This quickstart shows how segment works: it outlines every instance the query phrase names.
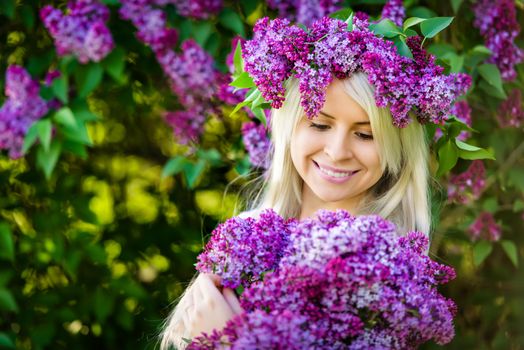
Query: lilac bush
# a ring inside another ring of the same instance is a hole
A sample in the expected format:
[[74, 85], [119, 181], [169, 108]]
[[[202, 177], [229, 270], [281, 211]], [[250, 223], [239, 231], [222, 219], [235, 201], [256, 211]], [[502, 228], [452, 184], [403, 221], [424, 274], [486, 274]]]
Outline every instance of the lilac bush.
[[[23, 67], [13, 65], [8, 67], [6, 74], [6, 78], [5, 93], [7, 98], [0, 109], [0, 150], [7, 150], [10, 158], [16, 159], [22, 156], [22, 147], [24, 142], [24, 138], [30, 126], [46, 114], [49, 109], [48, 103], [39, 96], [40, 87], [38, 82], [32, 78], [29, 74]], [[51, 83], [52, 76], [48, 79]]]
[[507, 81], [513, 81], [517, 76], [515, 66], [524, 60], [524, 51], [517, 46], [514, 41], [519, 36], [520, 30], [520, 26], [518, 22], [514, 0], [478, 0], [475, 4], [473, 8], [475, 15], [474, 25], [478, 28], [485, 41], [485, 45], [492, 51], [492, 55], [487, 62], [496, 64], [500, 70], [502, 78]]
[[511, 91], [511, 92], [506, 100], [501, 103], [497, 115], [497, 120], [500, 127], [505, 128], [509, 127], [518, 128], [524, 124], [524, 110], [522, 104], [522, 93], [520, 89], [516, 88]]
[[485, 186], [485, 168], [483, 162], [480, 160], [475, 160], [470, 165], [466, 171], [457, 175], [451, 174], [448, 185], [448, 200], [463, 204], [471, 203], [471, 201], [479, 198]]
[[243, 124], [241, 129], [243, 142], [248, 153], [250, 162], [253, 166], [265, 169], [269, 168], [269, 152], [271, 147], [271, 143], [266, 128], [263, 124], [258, 124], [252, 121]]
[[268, 0], [267, 3], [268, 7], [278, 11], [278, 17], [288, 18], [289, 19], [305, 25], [309, 25], [320, 18], [338, 10], [342, 7], [342, 0]]
[[501, 227], [496, 222], [493, 215], [489, 212], [481, 212], [475, 220], [471, 225], [468, 230], [470, 237], [474, 242], [480, 239], [484, 239], [490, 241], [497, 241], [501, 238], [502, 231]]
[[106, 24], [110, 13], [108, 8], [97, 0], [76, 0], [68, 3], [67, 7], [68, 11], [65, 15], [61, 10], [56, 9], [49, 5], [44, 6], [40, 11], [40, 16], [45, 26], [53, 38], [58, 55], [62, 56], [70, 54], [75, 56], [82, 63], [86, 63], [90, 61], [98, 62], [104, 58], [113, 49], [114, 45], [113, 38]]
[[[430, 340], [440, 344], [447, 344], [454, 337], [453, 318], [456, 312], [456, 304], [438, 293], [436, 286], [447, 282], [455, 277], [454, 269], [431, 260], [426, 254], [429, 243], [426, 235], [414, 231], [400, 238], [394, 224], [377, 216], [354, 217], [344, 211], [319, 211], [316, 218], [282, 225], [283, 220], [271, 210], [262, 214], [264, 224], [260, 227], [258, 219], [231, 219], [221, 226], [211, 239], [197, 267], [202, 272], [214, 272], [220, 275], [229, 286], [236, 286], [242, 283], [246, 288], [239, 300], [246, 313], [231, 320], [224, 329], [195, 339], [188, 349], [210, 349], [226, 345], [236, 349], [312, 348], [323, 349], [367, 349], [372, 348], [413, 349]], [[260, 240], [273, 242], [269, 261], [266, 246], [257, 245]], [[288, 320], [287, 325], [275, 325], [275, 320]], [[274, 346], [280, 340], [289, 347]], [[243, 275], [250, 276], [249, 280], [240, 280]], [[275, 220], [281, 226], [275, 230]], [[252, 265], [257, 256], [262, 257]]]

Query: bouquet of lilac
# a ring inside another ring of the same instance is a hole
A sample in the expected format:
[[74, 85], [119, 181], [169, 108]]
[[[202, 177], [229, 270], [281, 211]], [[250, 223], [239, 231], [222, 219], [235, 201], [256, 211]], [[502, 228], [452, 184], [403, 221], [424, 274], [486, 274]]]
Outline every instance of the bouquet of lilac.
[[436, 286], [447, 282], [456, 276], [453, 269], [433, 261], [425, 254], [429, 241], [423, 233], [412, 232], [400, 238], [394, 224], [377, 216], [354, 217], [344, 211], [331, 212], [319, 211], [315, 219], [285, 221], [273, 211], [266, 211], [257, 219], [232, 218], [217, 228], [205, 250], [199, 257], [198, 270], [202, 272], [213, 272], [221, 276], [226, 286], [235, 287], [241, 285], [246, 288], [240, 299], [245, 312], [228, 322], [224, 329], [205, 334], [193, 340], [188, 349], [412, 349], [432, 339], [439, 344], [448, 343], [454, 336], [453, 319], [456, 309], [454, 302], [438, 293]]

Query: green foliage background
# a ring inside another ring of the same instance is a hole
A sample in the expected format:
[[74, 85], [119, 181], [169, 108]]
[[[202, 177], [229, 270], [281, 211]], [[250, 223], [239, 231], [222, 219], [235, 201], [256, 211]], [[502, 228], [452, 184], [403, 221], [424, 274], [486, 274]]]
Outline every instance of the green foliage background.
[[[82, 65], [74, 60], [57, 58], [51, 39], [39, 19], [38, 10], [44, 4], [35, 0], [0, 0], [0, 73], [12, 64], [22, 65], [41, 80], [49, 68], [59, 68], [67, 78], [53, 86], [51, 93], [63, 100], [77, 121], [71, 129], [60, 123], [60, 116], [45, 117], [60, 131], [46, 150], [44, 142], [34, 145], [23, 159], [11, 160], [4, 154], [0, 154], [0, 348], [39, 349], [154, 349], [157, 345], [156, 335], [162, 322], [194, 273], [193, 263], [206, 238], [218, 222], [233, 214], [239, 191], [247, 180], [241, 179], [229, 184], [249, 168], [239, 136], [240, 123], [248, 118], [244, 115], [229, 119], [230, 106], [223, 106], [223, 114], [209, 119], [198, 151], [176, 144], [161, 117], [162, 110], [180, 108], [151, 50], [135, 39], [135, 27], [117, 16], [118, 0], [105, 0], [112, 12], [109, 26], [118, 47], [102, 63]], [[487, 161], [488, 187], [481, 199], [468, 206], [449, 205], [442, 201], [443, 193], [436, 192], [434, 203], [441, 220], [437, 223], [432, 253], [435, 258], [456, 268], [458, 277], [442, 290], [457, 302], [456, 337], [448, 349], [521, 349], [524, 345], [524, 274], [520, 262], [524, 254], [523, 237], [524, 184], [523, 129], [499, 129], [494, 118], [501, 99], [477, 69], [474, 47], [484, 42], [472, 25], [473, 15], [468, 1], [405, 1], [409, 16], [457, 16], [450, 27], [435, 38], [429, 48], [440, 56], [450, 70], [465, 70], [475, 77], [475, 86], [467, 100], [473, 109], [474, 144], [494, 151], [497, 160]], [[167, 7], [169, 23], [179, 31], [182, 39], [193, 38], [215, 57], [217, 67], [226, 72], [225, 62], [233, 35], [249, 36], [254, 22], [264, 15], [275, 16], [262, 0], [225, 1], [225, 7], [218, 16], [202, 21], [180, 17], [172, 7]], [[503, 241], [471, 243], [465, 232], [480, 210], [490, 210], [503, 226]], [[380, 12], [384, 1], [346, 1], [348, 6], [377, 16]], [[523, 68], [520, 64], [518, 81], [499, 87], [507, 92], [523, 86]], [[459, 160], [453, 171], [457, 173], [465, 169], [470, 161]], [[63, 9], [66, 1], [45, 1]], [[521, 2], [517, 2], [519, 19], [523, 17]], [[429, 344], [423, 348], [430, 349], [438, 346]], [[441, 182], [445, 193], [445, 178]]]

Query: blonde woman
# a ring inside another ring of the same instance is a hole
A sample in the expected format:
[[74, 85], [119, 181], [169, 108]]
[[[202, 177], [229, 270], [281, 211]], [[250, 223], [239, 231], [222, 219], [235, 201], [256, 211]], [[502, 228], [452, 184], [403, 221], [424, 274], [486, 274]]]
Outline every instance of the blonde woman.
[[[270, 21], [264, 18], [256, 25], [254, 38], [243, 47], [245, 70], [253, 77], [266, 100], [272, 102], [271, 129], [273, 148], [271, 153], [268, 175], [257, 198], [243, 215], [254, 216], [263, 209], [271, 208], [282, 216], [302, 219], [314, 216], [319, 209], [344, 209], [354, 215], [377, 214], [395, 223], [401, 232], [416, 230], [429, 234], [431, 221], [428, 188], [428, 147], [423, 127], [416, 119], [438, 122], [454, 98], [467, 90], [468, 81], [457, 75], [451, 80], [434, 67], [434, 62], [426, 57], [419, 45], [411, 45], [416, 58], [413, 63], [397, 55], [381, 38], [377, 38], [366, 29], [365, 23], [358, 19], [354, 22], [357, 27], [349, 34], [344, 32], [348, 26], [343, 22], [325, 18], [305, 36], [298, 34], [299, 43], [288, 41], [300, 30], [295, 28], [288, 32], [288, 23], [283, 20]], [[188, 340], [202, 333], [223, 328], [227, 321], [242, 311], [235, 293], [231, 289], [221, 288], [220, 277], [201, 273], [188, 288], [166, 322], [162, 335], [161, 348], [185, 348]], [[431, 71], [431, 89], [406, 78], [405, 71], [409, 70], [411, 75], [427, 67], [421, 75]], [[285, 81], [267, 83], [283, 66], [292, 69], [294, 74], [281, 74]], [[296, 49], [313, 45], [312, 54], [303, 57]], [[393, 80], [401, 93], [387, 89]], [[338, 79], [341, 75], [345, 63], [348, 67], [344, 79]], [[278, 82], [285, 88], [285, 95], [281, 97]], [[348, 50], [348, 59], [341, 60], [344, 50]], [[314, 61], [304, 66], [305, 57]], [[419, 101], [421, 106], [404, 105]], [[387, 102], [390, 108], [377, 107]], [[322, 47], [324, 40], [331, 48]], [[261, 67], [265, 58], [268, 66]], [[294, 66], [288, 62], [296, 58]], [[448, 89], [441, 94], [438, 89]], [[275, 48], [284, 52], [279, 55]], [[434, 106], [443, 106], [440, 111]]]

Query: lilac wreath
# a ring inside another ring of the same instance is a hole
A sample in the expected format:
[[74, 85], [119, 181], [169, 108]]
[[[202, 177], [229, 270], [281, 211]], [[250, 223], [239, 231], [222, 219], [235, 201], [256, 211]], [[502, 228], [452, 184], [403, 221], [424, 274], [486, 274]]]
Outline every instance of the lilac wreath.
[[308, 118], [315, 118], [325, 101], [326, 88], [334, 78], [343, 79], [349, 77], [356, 72], [366, 72], [369, 81], [375, 88], [375, 96], [377, 107], [390, 107], [394, 125], [403, 128], [411, 122], [410, 111], [412, 111], [420, 123], [428, 123], [443, 124], [454, 101], [468, 90], [471, 84], [471, 77], [465, 73], [443, 74], [443, 67], [435, 65], [435, 57], [427, 53], [422, 47], [420, 36], [410, 36], [405, 41], [412, 54], [413, 58], [403, 56], [398, 53], [394, 43], [376, 35], [370, 29], [367, 17], [356, 14], [352, 21], [353, 25], [337, 19], [324, 17], [314, 23], [308, 28], [290, 24], [290, 20], [278, 18], [273, 20], [262, 18], [255, 25], [253, 39], [245, 42], [242, 46], [242, 56], [244, 63], [244, 70], [249, 74], [261, 95], [274, 108], [280, 108], [285, 98], [285, 81], [291, 77], [298, 79], [301, 96], [301, 104]]

